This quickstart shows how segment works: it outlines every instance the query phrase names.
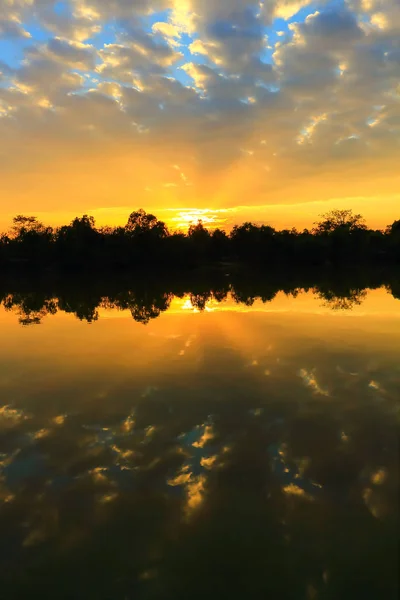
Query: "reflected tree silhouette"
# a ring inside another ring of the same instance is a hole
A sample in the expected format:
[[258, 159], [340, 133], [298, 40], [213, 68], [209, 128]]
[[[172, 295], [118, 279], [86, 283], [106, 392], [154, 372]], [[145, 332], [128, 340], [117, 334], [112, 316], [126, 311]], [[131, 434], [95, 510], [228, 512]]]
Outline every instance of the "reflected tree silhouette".
[[392, 294], [394, 298], [399, 299], [400, 301], [400, 281], [398, 280], [392, 282], [386, 286], [388, 292]]
[[172, 293], [158, 291], [158, 294], [152, 290], [147, 291], [140, 288], [138, 292], [130, 291], [119, 294], [113, 301], [113, 306], [121, 310], [130, 310], [134, 320], [145, 325], [149, 323], [151, 319], [155, 319], [163, 312], [168, 311], [172, 297]]
[[[264, 376], [264, 367], [244, 368], [241, 354], [230, 356], [232, 362], [200, 365], [181, 382], [168, 377], [159, 381], [153, 372], [150, 389], [146, 376], [136, 371], [130, 381], [118, 376], [107, 381], [106, 395], [87, 398], [99, 375], [98, 368], [88, 388], [68, 387], [70, 382], [53, 382], [49, 390], [45, 384], [36, 398], [29, 386], [5, 380], [8, 401], [0, 406], [0, 596], [6, 598], [35, 598], [159, 600], [262, 598], [348, 600], [393, 600], [398, 597], [398, 553], [399, 427], [397, 354], [390, 358], [394, 365], [376, 364], [376, 349], [340, 357], [328, 349], [302, 353], [279, 363], [279, 372]], [[46, 316], [63, 311], [91, 324], [99, 318], [100, 309], [130, 311], [134, 320], [145, 325], [169, 309], [173, 297], [189, 297], [193, 307], [204, 311], [210, 301], [222, 302], [231, 294], [234, 301], [250, 306], [258, 299], [270, 303], [279, 291], [295, 296], [310, 289], [333, 310], [347, 310], [365, 300], [367, 289], [384, 286], [396, 297], [399, 287], [397, 273], [356, 273], [274, 272], [257, 274], [236, 270], [231, 274], [211, 273], [185, 278], [114, 279], [3, 281], [0, 296], [3, 309], [15, 312], [21, 324], [39, 323]], [[64, 397], [62, 413], [57, 398]]]
[[229, 287], [224, 288], [215, 290], [214, 289], [212, 293], [215, 300], [220, 303], [226, 300], [228, 296], [229, 291]]
[[319, 297], [324, 301], [323, 305], [332, 309], [333, 310], [352, 310], [353, 307], [361, 305], [367, 296], [367, 291], [365, 290], [353, 289], [355, 290], [347, 290], [342, 292], [342, 295], [337, 295], [331, 290], [321, 290], [317, 292]]
[[61, 311], [74, 314], [79, 320], [91, 323], [97, 321], [99, 317], [97, 308], [100, 304], [101, 300], [99, 296], [93, 296], [85, 290], [68, 290], [67, 294], [62, 294], [58, 300], [58, 306]]
[[239, 290], [235, 288], [232, 291], [232, 296], [236, 303], [239, 304], [244, 304], [249, 307], [251, 307], [254, 303], [256, 299], [256, 296], [251, 295], [245, 290]]
[[6, 310], [13, 310], [17, 312], [21, 324], [39, 324], [46, 315], [54, 315], [58, 311], [74, 314], [80, 320], [92, 323], [99, 319], [99, 308], [121, 310], [130, 310], [134, 320], [145, 325], [168, 310], [173, 297], [181, 298], [187, 294], [193, 307], [200, 311], [205, 310], [207, 303], [212, 300], [219, 303], [225, 301], [229, 294], [236, 303], [251, 307], [257, 299], [265, 303], [271, 302], [280, 291], [295, 298], [300, 293], [310, 290], [323, 301], [323, 305], [334, 310], [350, 310], [355, 306], [362, 304], [366, 297], [366, 290], [384, 286], [394, 297], [398, 296], [397, 292], [398, 284], [395, 273], [384, 275], [369, 273], [348, 274], [330, 279], [321, 278], [319, 274], [298, 272], [294, 275], [290, 273], [272, 272], [268, 275], [235, 270], [231, 276], [227, 276], [222, 273], [204, 275], [198, 280], [179, 278], [169, 278], [168, 282], [160, 278], [159, 282], [138, 279], [132, 283], [126, 280], [100, 279], [73, 280], [56, 284], [43, 282], [34, 282], [26, 289], [11, 292], [5, 280], [3, 291], [0, 290], [0, 301]]
[[207, 302], [209, 302], [212, 297], [212, 293], [213, 292], [209, 291], [208, 292], [193, 294], [192, 292], [190, 295], [190, 301], [193, 307], [200, 311], [204, 311], [206, 307]]
[[3, 306], [8, 312], [16, 309], [19, 317], [18, 320], [21, 325], [25, 325], [40, 324], [45, 316], [50, 315], [56, 315], [58, 308], [58, 304], [57, 300], [45, 295], [41, 293], [34, 293], [33, 292], [25, 294], [18, 293], [14, 294], [7, 294], [3, 299]]

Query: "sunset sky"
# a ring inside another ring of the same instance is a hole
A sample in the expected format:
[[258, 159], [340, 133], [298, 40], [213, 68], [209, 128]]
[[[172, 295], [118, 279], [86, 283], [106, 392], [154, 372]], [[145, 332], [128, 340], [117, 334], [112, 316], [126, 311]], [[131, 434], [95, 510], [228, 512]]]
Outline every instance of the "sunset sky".
[[192, 0], [0, 0], [0, 229], [6, 229], [16, 213], [38, 215], [44, 222], [58, 225], [86, 212], [95, 216], [97, 224], [124, 224], [131, 210], [142, 207], [155, 213], [172, 227], [182, 227], [200, 218], [210, 225], [227, 227], [246, 220], [267, 222], [277, 227], [309, 226], [323, 213], [332, 208], [351, 208], [363, 214], [370, 226], [381, 227], [400, 216], [400, 0]]

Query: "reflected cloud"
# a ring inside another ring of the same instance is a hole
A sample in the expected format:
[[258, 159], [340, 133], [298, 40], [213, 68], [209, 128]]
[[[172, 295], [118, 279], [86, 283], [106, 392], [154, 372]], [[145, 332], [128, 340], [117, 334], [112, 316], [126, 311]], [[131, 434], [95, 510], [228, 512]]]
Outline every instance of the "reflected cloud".
[[105, 474], [107, 473], [107, 469], [103, 467], [96, 467], [96, 468], [90, 471], [89, 474], [95, 483], [101, 484], [104, 483], [109, 483], [109, 480], [107, 475]]
[[187, 516], [200, 505], [203, 500], [203, 496], [206, 479], [204, 475], [195, 475], [189, 470], [189, 466], [184, 466], [180, 472], [174, 477], [168, 480], [168, 485], [172, 487], [183, 487], [186, 495], [186, 499], [185, 512]]
[[379, 383], [373, 380], [371, 380], [368, 385], [369, 388], [379, 391], [381, 390], [381, 387]]
[[215, 465], [218, 459], [218, 456], [216, 455], [208, 457], [202, 457], [200, 463], [202, 467], [208, 469], [212, 469]]
[[0, 407], [0, 426], [7, 427], [11, 427], [16, 426], [19, 422], [28, 418], [23, 411], [13, 408], [9, 405], [4, 405]]
[[381, 495], [379, 489], [366, 488], [362, 494], [365, 504], [372, 516], [379, 520], [385, 518], [388, 514], [389, 507], [388, 506], [385, 497]]
[[204, 426], [204, 431], [199, 440], [198, 440], [191, 445], [196, 448], [204, 448], [207, 444], [209, 442], [213, 440], [214, 438], [213, 426], [211, 425], [208, 425]]
[[52, 423], [58, 426], [60, 426], [64, 424], [67, 417], [67, 415], [58, 415], [52, 419]]
[[133, 413], [124, 420], [121, 427], [124, 432], [126, 433], [130, 433], [133, 429], [135, 425], [135, 421]]
[[[320, 301], [306, 292], [298, 294], [291, 311], [280, 310], [287, 299], [276, 297], [277, 306], [257, 300], [243, 311], [228, 310], [230, 294], [222, 301], [226, 310], [203, 313], [198, 329], [199, 316], [174, 310], [190, 288], [183, 284], [164, 319], [153, 320], [145, 327], [120, 319], [101, 319], [90, 329], [70, 316], [59, 314], [42, 328], [22, 329], [10, 312], [2, 322], [4, 340], [2, 359], [10, 376], [0, 384], [0, 392], [9, 402], [0, 407], [0, 547], [7, 567], [2, 572], [4, 597], [46, 596], [51, 589], [60, 594], [60, 579], [65, 597], [75, 597], [77, 577], [82, 590], [93, 597], [156, 598], [184, 598], [192, 588], [212, 598], [235, 597], [241, 585], [248, 595], [282, 598], [314, 594], [346, 598], [351, 580], [353, 596], [372, 588], [389, 599], [397, 576], [397, 561], [392, 549], [397, 547], [398, 489], [398, 406], [398, 361], [399, 333], [391, 318], [357, 318], [339, 319], [328, 311], [316, 314], [309, 308]], [[114, 291], [79, 304], [82, 315], [101, 298], [113, 299], [117, 312], [128, 296]], [[177, 351], [190, 346], [194, 361], [179, 361]], [[211, 289], [191, 289], [200, 307]], [[356, 569], [362, 570], [362, 581], [351, 579]], [[241, 286], [244, 301], [254, 292]], [[330, 396], [335, 402], [319, 402], [319, 396]], [[387, 392], [376, 401], [376, 387]], [[244, 368], [257, 359], [259, 368]], [[296, 314], [296, 303], [305, 309]], [[154, 304], [158, 294], [149, 294]]]
[[291, 483], [283, 488], [283, 492], [288, 495], [291, 496], [297, 496], [309, 501], [313, 501], [314, 499], [301, 488], [295, 484]]
[[33, 434], [33, 439], [38, 440], [42, 439], [50, 435], [51, 431], [50, 430], [46, 428], [43, 428]]
[[115, 445], [114, 445], [110, 448], [115, 452], [116, 452], [123, 461], [129, 461], [135, 456], [135, 452], [132, 450], [124, 450]]
[[99, 499], [99, 503], [102, 504], [108, 504], [114, 501], [118, 498], [118, 493], [114, 492], [116, 493], [106, 494], [102, 495]]
[[387, 476], [388, 474], [386, 469], [382, 468], [376, 471], [376, 472], [372, 474], [371, 479], [371, 483], [375, 485], [381, 485], [386, 482]]
[[302, 369], [299, 371], [299, 375], [307, 387], [312, 388], [313, 392], [319, 395], [325, 396], [329, 396], [329, 392], [321, 387], [316, 378], [315, 374], [315, 370], [311, 371], [307, 371], [306, 369]]
[[191, 480], [192, 476], [192, 474], [188, 471], [188, 467], [184, 468], [181, 473], [180, 473], [175, 477], [169, 480], [168, 481], [168, 485], [173, 486], [171, 487], [181, 486], [186, 484]]
[[187, 339], [184, 344], [184, 348], [182, 348], [179, 352], [179, 356], [183, 356], [185, 355], [187, 350], [191, 347], [193, 342], [197, 337], [196, 335], [192, 334], [187, 338]]
[[350, 440], [351, 439], [350, 436], [343, 431], [342, 431], [340, 435], [341, 440], [342, 442], [347, 444]]
[[187, 509], [190, 514], [194, 510], [198, 508], [202, 502], [204, 497], [204, 492], [206, 479], [204, 475], [199, 475], [199, 476], [191, 478], [187, 484]]

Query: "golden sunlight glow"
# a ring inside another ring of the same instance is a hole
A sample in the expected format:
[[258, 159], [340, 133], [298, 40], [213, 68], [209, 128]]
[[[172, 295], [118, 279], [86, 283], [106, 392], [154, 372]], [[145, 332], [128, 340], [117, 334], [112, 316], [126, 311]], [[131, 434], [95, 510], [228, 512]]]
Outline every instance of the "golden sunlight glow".
[[[320, 215], [334, 208], [347, 208], [363, 214], [371, 228], [383, 228], [399, 217], [399, 85], [397, 51], [400, 27], [398, 0], [355, 0], [339, 3], [334, 0], [272, 0], [255, 3], [248, 0], [172, 0], [168, 7], [165, 2], [114, 0], [64, 0], [64, 9], [51, 17], [54, 3], [26, 0], [3, 0], [0, 33], [6, 40], [0, 62], [0, 129], [4, 158], [0, 163], [0, 231], [6, 231], [14, 214], [36, 215], [45, 223], [56, 227], [86, 213], [94, 216], [98, 225], [124, 225], [131, 211], [142, 207], [164, 221], [171, 230], [186, 229], [201, 219], [207, 227], [229, 229], [244, 221], [270, 224], [277, 228], [310, 228]], [[383, 69], [379, 70], [371, 59], [379, 47]], [[251, 31], [244, 26], [251, 13]], [[235, 35], [221, 35], [226, 29]]]
[[174, 211], [176, 216], [172, 216], [167, 220], [167, 224], [170, 224], [171, 229], [182, 229], [186, 230], [190, 225], [195, 224], [199, 221], [202, 221], [205, 227], [212, 230], [218, 227], [222, 227], [227, 220], [226, 218], [221, 218], [219, 215], [225, 211], [221, 210], [214, 210], [205, 208], [207, 209], [189, 209], [172, 211], [172, 215]]

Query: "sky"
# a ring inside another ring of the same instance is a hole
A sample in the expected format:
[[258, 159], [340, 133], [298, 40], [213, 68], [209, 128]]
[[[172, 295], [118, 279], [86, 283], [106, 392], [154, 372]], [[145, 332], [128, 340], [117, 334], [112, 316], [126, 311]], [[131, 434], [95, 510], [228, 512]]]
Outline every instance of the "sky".
[[183, 228], [199, 218], [212, 227], [229, 227], [245, 220], [268, 223], [276, 227], [307, 227], [332, 208], [350, 208], [363, 214], [371, 227], [382, 227], [400, 216], [400, 0], [124, 0], [0, 0], [0, 230], [8, 227], [14, 214], [36, 215], [46, 223], [58, 225], [86, 212], [94, 216], [98, 224], [124, 224], [130, 212], [140, 207], [154, 213], [172, 228]]

